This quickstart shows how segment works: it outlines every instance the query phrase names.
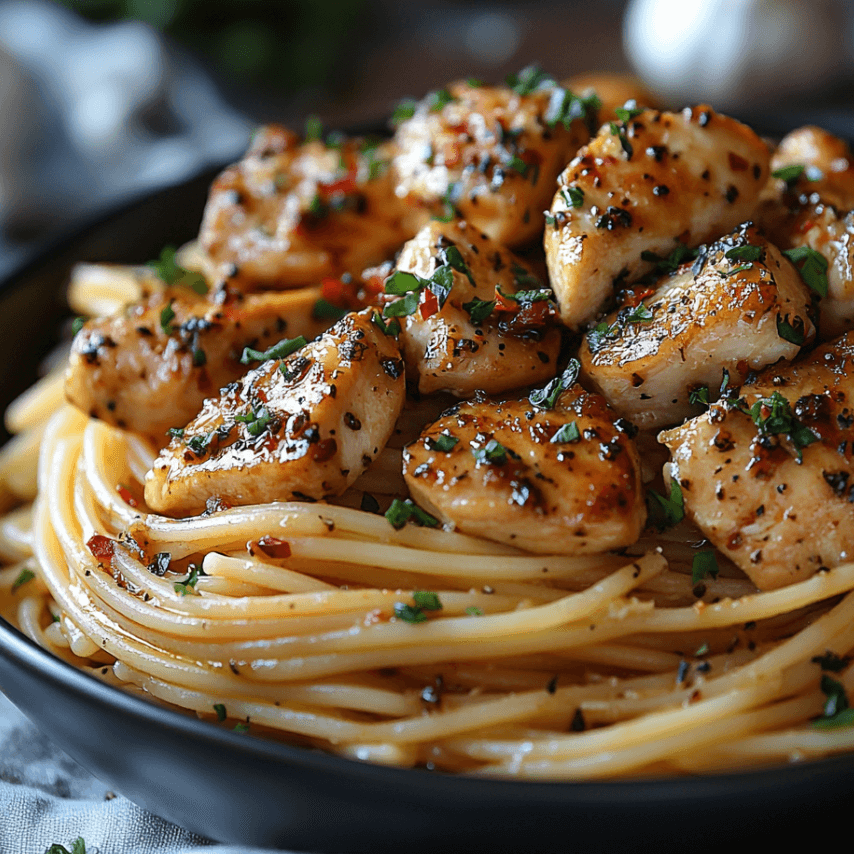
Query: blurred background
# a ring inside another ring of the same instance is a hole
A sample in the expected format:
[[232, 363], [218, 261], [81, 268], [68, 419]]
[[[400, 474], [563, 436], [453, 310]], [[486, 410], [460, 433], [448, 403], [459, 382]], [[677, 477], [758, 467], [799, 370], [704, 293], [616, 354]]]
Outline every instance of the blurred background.
[[590, 71], [636, 72], [664, 105], [675, 107], [703, 101], [748, 120], [770, 135], [810, 120], [849, 138], [854, 137], [854, 4], [845, 0], [559, 0], [491, 0], [59, 0], [0, 0], [0, 277], [49, 239], [120, 203], [238, 157], [257, 123], [275, 120], [301, 129], [307, 115], [317, 114], [328, 128], [380, 126], [401, 97], [422, 95], [454, 78], [474, 76], [495, 83], [534, 60], [559, 79]]

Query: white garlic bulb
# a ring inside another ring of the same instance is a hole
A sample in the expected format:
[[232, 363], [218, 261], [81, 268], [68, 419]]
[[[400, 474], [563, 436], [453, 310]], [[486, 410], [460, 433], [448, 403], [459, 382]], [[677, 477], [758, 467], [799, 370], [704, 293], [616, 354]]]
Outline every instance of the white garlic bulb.
[[786, 96], [801, 95], [817, 90], [853, 67], [846, 39], [846, 17], [851, 11], [843, 0], [646, 0], [631, 0], [624, 18], [624, 46], [638, 74], [655, 94], [674, 107], [708, 100], [719, 109], [731, 111], [779, 102]]

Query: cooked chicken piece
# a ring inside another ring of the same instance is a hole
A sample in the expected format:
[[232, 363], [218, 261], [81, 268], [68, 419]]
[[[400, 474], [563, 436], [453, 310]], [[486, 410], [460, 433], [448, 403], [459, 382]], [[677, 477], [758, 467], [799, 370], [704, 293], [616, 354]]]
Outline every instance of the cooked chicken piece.
[[854, 327], [854, 189], [854, 159], [848, 145], [842, 140], [817, 128], [808, 126], [794, 131], [785, 137], [772, 158], [771, 168], [781, 176], [771, 180], [766, 188], [763, 201], [757, 212], [758, 220], [774, 242], [784, 250], [812, 250], [820, 256], [798, 260], [798, 264], [816, 268], [820, 278], [826, 277], [826, 296], [822, 287], [819, 335], [824, 340], [831, 339]]
[[774, 178], [773, 189], [798, 197], [809, 197], [816, 194], [821, 201], [843, 211], [854, 209], [854, 158], [848, 144], [843, 140], [817, 127], [805, 126], [791, 132], [782, 139], [771, 160], [771, 172], [786, 170], [782, 177]]
[[766, 369], [755, 383], [744, 387], [740, 404], [714, 403], [707, 413], [659, 436], [672, 453], [669, 475], [680, 483], [687, 514], [714, 544], [744, 570], [760, 590], [777, 588], [807, 578], [822, 567], [833, 567], [854, 557], [854, 340], [850, 334], [817, 349], [796, 365]]
[[691, 246], [719, 237], [750, 217], [768, 174], [769, 153], [766, 145], [750, 128], [703, 105], [676, 114], [645, 109], [627, 121], [604, 126], [561, 174], [546, 224], [545, 245], [550, 276], [564, 322], [573, 328], [594, 318], [611, 296], [615, 284], [625, 284], [653, 268], [642, 252], [666, 256], [679, 244]]
[[443, 223], [434, 221], [404, 246], [387, 289], [394, 292], [405, 287], [415, 289], [403, 296], [386, 296], [385, 313], [412, 312], [398, 317], [402, 328], [400, 339], [409, 374], [423, 394], [444, 390], [465, 398], [478, 390], [494, 394], [554, 377], [561, 336], [550, 289], [540, 282], [524, 262], [466, 222]]
[[236, 505], [295, 499], [319, 499], [342, 493], [370, 465], [388, 440], [405, 399], [404, 369], [397, 341], [372, 322], [373, 311], [347, 314], [330, 330], [284, 359], [270, 358], [222, 391], [221, 397], [208, 399], [199, 415], [163, 450], [145, 480], [145, 500], [154, 511], [169, 514], [191, 514], [203, 511], [209, 498]]
[[574, 383], [571, 371], [550, 384], [544, 397], [558, 395], [551, 409], [533, 405], [528, 399], [502, 402], [479, 400], [460, 404], [426, 429], [404, 452], [404, 476], [415, 503], [461, 531], [540, 553], [595, 553], [632, 544], [638, 537], [646, 519], [637, 451], [627, 431], [631, 426], [617, 421], [604, 399]]
[[618, 120], [617, 109], [622, 107], [632, 100], [635, 106], [658, 108], [657, 100], [644, 86], [638, 78], [630, 74], [607, 72], [589, 72], [576, 75], [560, 83], [564, 87], [584, 98], [596, 94], [601, 104], [597, 113], [600, 124]]
[[314, 337], [328, 327], [332, 321], [314, 317], [314, 308], [320, 294], [318, 287], [287, 293], [228, 296], [223, 302], [210, 301], [185, 288], [167, 287], [150, 295], [147, 300], [130, 306], [120, 316], [88, 320], [73, 340], [66, 377], [66, 397], [82, 411], [116, 426], [151, 435], [160, 442], [168, 429], [185, 425], [199, 411], [204, 400], [246, 372], [247, 368], [240, 360], [245, 347], [263, 350], [285, 337]]
[[585, 335], [579, 354], [584, 375], [617, 411], [645, 430], [679, 422], [698, 410], [690, 401], [690, 392], [703, 386], [708, 389], [706, 402], [715, 399], [725, 369], [735, 387], [743, 382], [749, 370], [756, 370], [782, 359], [794, 360], [803, 345], [815, 338], [809, 290], [789, 260], [748, 223], [708, 247], [703, 247], [696, 262], [683, 264], [651, 285], [648, 297], [640, 287], [628, 292], [626, 302]]
[[411, 227], [403, 221], [409, 209], [394, 196], [392, 179], [386, 167], [393, 148], [387, 143], [376, 145], [357, 139], [343, 139], [333, 146], [318, 140], [300, 142], [296, 135], [277, 125], [261, 130], [244, 159], [224, 171], [213, 184], [200, 231], [200, 244], [211, 260], [211, 278], [223, 277], [233, 286], [248, 290], [256, 288], [284, 288], [313, 284], [327, 276], [353, 275], [391, 255], [423, 223], [424, 215]]
[[442, 213], [456, 208], [460, 216], [502, 244], [515, 248], [533, 242], [543, 230], [543, 212], [553, 195], [555, 178], [581, 145], [589, 139], [591, 127], [596, 128], [595, 110], [535, 69], [526, 69], [512, 88], [505, 86], [475, 86], [462, 82], [452, 84], [445, 90], [429, 94], [414, 109], [414, 114], [399, 125], [395, 138], [400, 151], [392, 163], [397, 196], [432, 212]]

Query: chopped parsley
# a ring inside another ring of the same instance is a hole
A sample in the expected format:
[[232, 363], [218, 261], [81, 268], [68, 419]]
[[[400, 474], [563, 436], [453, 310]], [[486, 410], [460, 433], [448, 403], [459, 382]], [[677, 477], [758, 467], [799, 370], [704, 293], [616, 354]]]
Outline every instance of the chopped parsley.
[[652, 488], [647, 491], [646, 499], [649, 524], [661, 531], [676, 525], [684, 519], [684, 498], [680, 484], [675, 479], [670, 482], [669, 494], [665, 497]]
[[642, 259], [655, 265], [655, 273], [661, 276], [675, 272], [681, 264], [688, 260], [692, 260], [697, 257], [698, 249], [693, 249], [681, 243], [677, 243], [676, 247], [666, 256], [660, 256], [653, 252], [645, 250], [641, 253]]
[[748, 244], [737, 246], [728, 249], [725, 253], [725, 257], [729, 260], [733, 260], [748, 261], [752, 262], [761, 260], [764, 254], [764, 249], [759, 246]]
[[798, 164], [788, 165], [772, 172], [772, 177], [785, 181], [790, 190], [805, 171], [804, 165]]
[[161, 280], [168, 285], [176, 285], [188, 287], [197, 293], [204, 296], [208, 291], [208, 285], [203, 275], [185, 268], [176, 262], [177, 250], [173, 247], [169, 246], [163, 248], [158, 260], [149, 262], [148, 265]]
[[626, 122], [630, 121], [643, 113], [645, 109], [638, 107], [636, 99], [630, 99], [621, 107], [615, 108], [615, 113], [618, 119], [622, 122]]
[[807, 246], [801, 246], [782, 252], [797, 268], [805, 284], [821, 297], [826, 297], [828, 293], [828, 283], [827, 276], [828, 262], [826, 258], [815, 250]]
[[475, 297], [472, 301], [463, 303], [462, 307], [468, 313], [473, 324], [481, 324], [489, 317], [497, 304], [497, 300], [485, 301]]
[[821, 717], [813, 721], [813, 727], [820, 729], [831, 729], [848, 726], [854, 724], [854, 709], [851, 709], [843, 684], [824, 673], [821, 677], [820, 686], [826, 697], [825, 703]]
[[404, 500], [394, 499], [391, 505], [384, 515], [391, 525], [396, 529], [400, 529], [410, 521], [419, 526], [432, 527], [439, 527], [439, 521], [408, 499]]
[[501, 466], [505, 465], [510, 457], [519, 460], [519, 456], [509, 449], [505, 447], [495, 439], [490, 439], [483, 448], [472, 449], [472, 453], [477, 463]]
[[620, 337], [626, 327], [632, 324], [652, 321], [654, 314], [644, 303], [640, 303], [636, 306], [626, 306], [618, 312], [615, 321], [610, 324], [606, 321], [601, 321], [587, 333], [587, 341], [591, 352], [596, 352], [604, 347], [607, 343]]
[[729, 402], [732, 407], [749, 415], [762, 436], [786, 434], [797, 451], [798, 462], [802, 460], [802, 449], [817, 441], [819, 437], [796, 418], [787, 399], [776, 390], [769, 398], [761, 398], [748, 408], [743, 399]]
[[708, 386], [701, 386], [694, 389], [689, 392], [689, 403], [692, 405], [710, 406], [709, 391]]
[[84, 316], [76, 316], [73, 321], [71, 330], [72, 332], [72, 337], [76, 336], [85, 324], [88, 318]]
[[262, 362], [273, 359], [283, 359], [300, 349], [308, 343], [304, 336], [299, 336], [293, 339], [284, 339], [269, 348], [265, 351], [259, 351], [248, 347], [244, 348], [241, 358], [241, 363], [246, 365], [253, 361]]
[[427, 591], [413, 591], [413, 605], [397, 602], [394, 606], [395, 617], [411, 623], [419, 623], [428, 620], [425, 611], [436, 611], [441, 610], [442, 606], [436, 593]]
[[396, 126], [414, 115], [417, 107], [417, 102], [411, 98], [405, 98], [398, 103], [392, 115], [391, 120], [392, 125]]
[[627, 131], [625, 123], [621, 125], [615, 122], [610, 122], [609, 124], [610, 130], [612, 135], [617, 136], [622, 149], [626, 155], [627, 159], [631, 159], [634, 152], [633, 147], [628, 140], [626, 133]]
[[305, 125], [304, 140], [307, 142], [321, 140], [323, 133], [323, 126], [320, 118], [316, 115], [309, 115], [306, 120]]
[[371, 318], [371, 322], [385, 335], [395, 337], [399, 335], [401, 331], [401, 327], [399, 322], [395, 317], [387, 322], [383, 318], [379, 312], [374, 311]]
[[483, 616], [484, 614], [483, 610], [477, 606], [469, 606], [465, 609], [465, 613], [470, 616]]
[[25, 568], [21, 570], [14, 582], [11, 589], [14, 594], [17, 590], [22, 586], [35, 578], [35, 574], [32, 570]]
[[584, 201], [584, 191], [580, 187], [570, 186], [561, 189], [560, 191], [561, 195], [568, 206], [574, 208], [578, 208], [582, 206]]
[[522, 69], [518, 74], [510, 74], [505, 78], [506, 85], [519, 95], [528, 95], [539, 90], [555, 86], [555, 80], [537, 64], [531, 64]]
[[446, 105], [456, 100], [451, 94], [447, 88], [443, 88], [429, 93], [426, 99], [430, 109], [433, 112], [441, 111]]
[[170, 300], [168, 304], [162, 308], [159, 317], [160, 328], [166, 336], [171, 335], [174, 330], [172, 323], [176, 315], [172, 306], [172, 300]]
[[459, 438], [446, 433], [443, 433], [435, 438], [430, 437], [426, 441], [427, 447], [432, 450], [448, 453], [458, 444]]
[[499, 286], [496, 291], [504, 300], [514, 302], [521, 307], [527, 307], [536, 302], [554, 300], [554, 292], [549, 288], [541, 288], [526, 290], [521, 290], [514, 293], [505, 293]]
[[225, 705], [221, 703], [213, 704], [213, 708], [216, 712], [218, 721], [221, 722], [225, 721], [227, 717], [227, 711]]
[[779, 337], [789, 342], [799, 346], [803, 344], [805, 339], [804, 321], [799, 317], [795, 317], [793, 323], [789, 323], [789, 316], [787, 315], [785, 319], [778, 315], [776, 321], [777, 332]]
[[707, 550], [695, 553], [692, 563], [692, 584], [696, 584], [708, 577], [715, 579], [718, 577], [719, 569], [714, 551]]
[[198, 595], [195, 586], [202, 571], [199, 565], [195, 564], [190, 564], [188, 577], [184, 580], [173, 584], [174, 591], [182, 596], [190, 594]]
[[250, 724], [247, 722], [238, 722], [233, 729], [234, 732], [243, 733], [247, 733], [250, 729]]
[[529, 397], [530, 403], [541, 410], [553, 410], [561, 393], [569, 388], [576, 382], [580, 369], [580, 363], [575, 359], [571, 359], [567, 367], [560, 376], [553, 379], [541, 389], [532, 391]]
[[346, 314], [346, 310], [336, 305], [321, 297], [314, 304], [312, 311], [312, 318], [320, 320], [338, 320]]
[[556, 444], [575, 443], [580, 441], [581, 437], [580, 431], [575, 420], [561, 426], [557, 432], [553, 436], [549, 442]]
[[62, 845], [58, 843], [52, 844], [43, 854], [86, 854], [86, 845], [85, 841], [82, 837], [78, 837], [72, 844], [72, 847], [70, 851]]
[[255, 409], [250, 413], [234, 416], [234, 420], [245, 424], [247, 431], [251, 436], [256, 437], [262, 434], [268, 427], [272, 420], [272, 416], [266, 406], [261, 406], [258, 410]]
[[601, 105], [601, 101], [595, 93], [583, 97], [553, 83], [554, 87], [544, 117], [547, 124], [552, 127], [560, 123], [568, 130], [575, 119], [583, 119], [592, 134], [597, 123], [597, 112]]
[[182, 439], [184, 435], [185, 428], [169, 428], [167, 431], [167, 435], [172, 439]]
[[443, 307], [453, 287], [453, 270], [465, 275], [474, 286], [474, 279], [458, 248], [452, 245], [439, 249], [437, 258], [438, 266], [429, 278], [425, 279], [410, 272], [397, 270], [385, 280], [384, 289], [387, 294], [397, 295], [403, 298], [385, 305], [383, 312], [384, 317], [394, 317], [409, 316], [415, 313], [420, 301], [422, 290], [427, 289], [436, 297], [439, 309]]

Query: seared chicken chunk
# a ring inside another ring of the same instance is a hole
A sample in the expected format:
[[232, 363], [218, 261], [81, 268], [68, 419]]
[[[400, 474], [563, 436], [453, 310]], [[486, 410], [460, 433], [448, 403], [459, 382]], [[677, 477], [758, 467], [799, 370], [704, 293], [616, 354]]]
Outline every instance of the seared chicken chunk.
[[183, 426], [198, 412], [205, 398], [217, 393], [222, 386], [239, 378], [248, 369], [240, 361], [245, 347], [265, 349], [285, 336], [314, 338], [330, 324], [314, 317], [313, 310], [321, 292], [316, 287], [289, 293], [227, 296], [223, 302], [208, 300], [183, 287], [170, 287], [153, 291], [145, 301], [128, 306], [121, 315], [87, 321], [73, 341], [66, 376], [66, 397], [82, 411], [116, 426], [154, 436], [160, 441], [168, 429]]
[[581, 145], [589, 139], [591, 127], [596, 127], [593, 103], [578, 98], [535, 69], [525, 69], [514, 87], [470, 85], [461, 81], [427, 96], [415, 107], [413, 115], [399, 125], [395, 137], [399, 151], [392, 163], [397, 196], [432, 212], [459, 211], [460, 216], [502, 244], [515, 248], [534, 241], [543, 229], [543, 210], [549, 205], [557, 175]]
[[411, 312], [399, 317], [402, 328], [400, 339], [410, 376], [417, 381], [420, 393], [447, 391], [466, 398], [479, 389], [491, 394], [546, 380], [554, 375], [561, 338], [551, 292], [520, 259], [466, 222], [445, 223], [433, 221], [404, 246], [386, 289], [398, 292], [405, 287], [417, 289], [386, 303], [385, 312], [393, 315], [398, 309]]
[[604, 126], [563, 172], [547, 218], [545, 244], [550, 277], [565, 324], [574, 327], [593, 319], [611, 296], [615, 282], [624, 284], [649, 271], [652, 265], [642, 253], [669, 254], [679, 243], [690, 246], [714, 239], [749, 219], [768, 175], [769, 151], [760, 138], [745, 125], [701, 105], [678, 114], [645, 110], [626, 121]]
[[319, 499], [342, 493], [371, 464], [387, 441], [403, 406], [405, 394], [404, 368], [396, 338], [383, 333], [371, 319], [373, 311], [346, 315], [332, 329], [284, 359], [270, 358], [224, 389], [220, 397], [207, 400], [200, 414], [163, 450], [145, 480], [145, 500], [155, 512], [186, 515], [202, 512], [211, 497], [232, 505], [296, 499]]
[[353, 138], [331, 146], [319, 140], [300, 142], [297, 136], [281, 127], [271, 126], [259, 132], [245, 158], [224, 171], [213, 184], [200, 231], [200, 245], [210, 258], [212, 278], [224, 277], [230, 285], [247, 290], [258, 288], [284, 288], [312, 284], [327, 276], [356, 275], [366, 267], [383, 261], [417, 230], [424, 216], [412, 227], [403, 222], [407, 209], [394, 195], [391, 177], [386, 167], [391, 154], [387, 143], [375, 146]]
[[804, 360], [790, 367], [765, 369], [756, 382], [743, 388], [739, 402], [713, 404], [709, 412], [659, 436], [673, 454], [668, 474], [681, 485], [687, 514], [716, 546], [742, 568], [760, 589], [773, 589], [807, 578], [822, 567], [833, 567], [854, 558], [854, 340], [848, 335], [815, 350]]
[[818, 128], [807, 126], [794, 131], [785, 137], [772, 158], [772, 168], [777, 175], [768, 185], [758, 216], [763, 226], [777, 245], [786, 250], [807, 254], [805, 258], [795, 253], [798, 264], [815, 268], [821, 280], [826, 277], [826, 295], [822, 283], [820, 291], [823, 297], [821, 304], [819, 334], [826, 341], [854, 327], [854, 193], [854, 159], [848, 145], [842, 140]]
[[628, 292], [630, 301], [608, 316], [585, 336], [579, 353], [584, 375], [617, 411], [645, 430], [674, 424], [697, 411], [690, 401], [690, 392], [704, 385], [708, 390], [706, 401], [713, 400], [725, 369], [734, 385], [741, 385], [749, 370], [759, 369], [782, 359], [792, 360], [814, 337], [809, 290], [790, 262], [749, 223], [710, 246], [702, 248], [698, 259], [660, 278], [651, 287], [653, 292], [637, 303], [640, 287]]
[[460, 404], [428, 428], [404, 451], [404, 478], [416, 503], [458, 530], [539, 553], [596, 553], [635, 542], [646, 519], [637, 452], [624, 424], [622, 432], [605, 400], [574, 383], [571, 370], [552, 382], [541, 395], [532, 395], [538, 406], [527, 399], [496, 402], [477, 400]]
[[658, 108], [656, 100], [636, 76], [622, 73], [600, 72], [589, 72], [576, 75], [561, 82], [564, 87], [584, 98], [594, 95], [599, 99], [598, 117], [600, 124], [619, 120], [617, 109], [626, 106], [628, 102], [635, 102], [628, 107], [640, 107]]

